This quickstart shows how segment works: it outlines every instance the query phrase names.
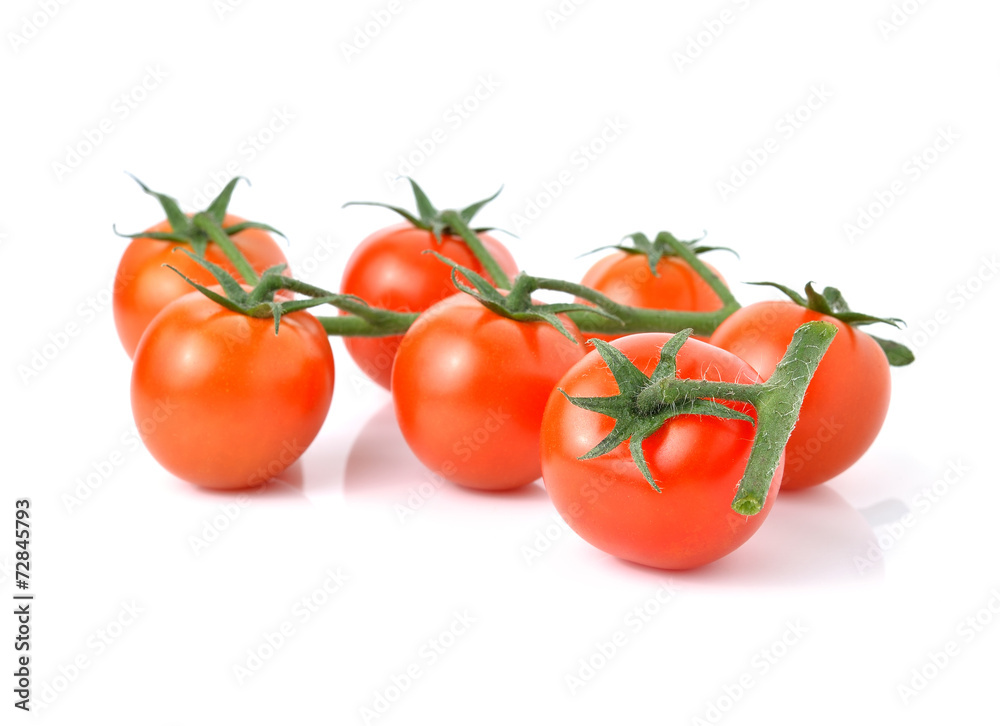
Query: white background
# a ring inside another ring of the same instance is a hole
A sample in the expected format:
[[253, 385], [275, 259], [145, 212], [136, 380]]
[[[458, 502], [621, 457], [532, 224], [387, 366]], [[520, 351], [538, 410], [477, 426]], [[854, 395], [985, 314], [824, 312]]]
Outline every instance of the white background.
[[[45, 723], [363, 723], [378, 693], [393, 701], [376, 723], [763, 723], [938, 723], [993, 708], [1000, 635], [996, 466], [996, 226], [1000, 7], [983, 0], [889, 2], [802, 3], [785, 0], [695, 2], [473, 3], [432, 0], [333, 4], [298, 2], [8, 2], [3, 9], [0, 243], [8, 281], [2, 352], [4, 519], [10, 526], [16, 497], [32, 498], [34, 615], [32, 651], [36, 705]], [[412, 498], [429, 476], [408, 452], [393, 422], [389, 394], [364, 383], [338, 340], [333, 342], [339, 377], [329, 421], [287, 480], [247, 499], [200, 491], [166, 474], [130, 436], [129, 361], [117, 341], [107, 294], [124, 243], [111, 230], [138, 231], [163, 217], [124, 171], [194, 207], [233, 166], [254, 184], [239, 186], [231, 210], [285, 231], [292, 268], [311, 281], [335, 288], [352, 245], [393, 218], [384, 211], [340, 206], [358, 198], [410, 203], [395, 175], [412, 172], [440, 204], [457, 206], [505, 189], [480, 220], [520, 233], [505, 239], [525, 270], [577, 280], [592, 260], [575, 256], [632, 232], [665, 230], [740, 249], [742, 257], [711, 255], [744, 304], [771, 294], [738, 282], [771, 278], [799, 288], [809, 279], [839, 286], [855, 310], [905, 318], [910, 327], [894, 336], [913, 345], [919, 362], [893, 373], [893, 402], [881, 436], [858, 465], [823, 488], [782, 496], [757, 536], [731, 557], [694, 572], [662, 573], [608, 558], [559, 525], [540, 483], [512, 495], [486, 496], [446, 485], [419, 501]], [[3, 723], [13, 723], [14, 617], [2, 625]], [[3, 598], [12, 593], [13, 526], [0, 527]], [[887, 209], [860, 235], [845, 228], [881, 197]], [[339, 571], [347, 580], [312, 613], [303, 605]], [[266, 657], [242, 684], [234, 668], [248, 666], [248, 652]], [[741, 164], [751, 172], [744, 184], [723, 190]], [[285, 624], [287, 636], [272, 652], [266, 639]], [[625, 128], [610, 142], [597, 141], [609, 123]], [[474, 621], [458, 636], [445, 635], [461, 618]], [[422, 153], [436, 128], [446, 139]], [[573, 183], [554, 193], [563, 170]], [[196, 553], [193, 538], [215, 539]]]

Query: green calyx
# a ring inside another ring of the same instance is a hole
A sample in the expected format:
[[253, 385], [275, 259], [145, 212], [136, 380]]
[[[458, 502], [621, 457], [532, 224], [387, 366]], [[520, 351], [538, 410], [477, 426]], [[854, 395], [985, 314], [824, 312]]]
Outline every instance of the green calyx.
[[416, 214], [402, 207], [380, 202], [348, 202], [342, 206], [374, 206], [388, 209], [400, 215], [416, 228], [431, 232], [435, 240], [440, 244], [442, 240], [442, 235], [451, 235], [461, 238], [466, 244], [485, 270], [500, 288], [510, 289], [510, 280], [506, 274], [476, 235], [496, 229], [492, 227], [471, 227], [472, 219], [486, 205], [498, 196], [502, 188], [489, 197], [471, 204], [461, 209], [451, 209], [439, 210], [431, 201], [419, 185], [411, 177], [405, 177], [410, 184], [413, 192], [417, 209]]
[[[689, 247], [666, 232], [657, 237], [693, 269], [717, 294], [723, 306], [713, 312], [663, 310], [631, 307], [616, 302], [598, 291], [578, 283], [552, 278], [536, 277], [520, 272], [506, 297], [481, 276], [436, 253], [439, 259], [453, 267], [452, 279], [458, 289], [471, 295], [496, 313], [517, 320], [547, 322], [569, 337], [565, 327], [556, 316], [565, 313], [581, 331], [621, 335], [630, 333], [676, 331], [691, 327], [696, 334], [709, 335], [740, 306], [724, 283], [696, 255]], [[591, 304], [573, 303], [542, 305], [532, 303], [531, 293], [542, 289], [572, 295]], [[459, 274], [472, 283], [473, 287], [461, 282]]]
[[[495, 314], [520, 322], [543, 322], [550, 325], [572, 342], [579, 343], [579, 339], [573, 336], [558, 316], [572, 312], [589, 312], [621, 322], [614, 314], [582, 303], [565, 303], [545, 304], [535, 303], [531, 298], [531, 293], [537, 289], [539, 280], [521, 272], [515, 280], [508, 294], [504, 295], [483, 276], [433, 251], [437, 258], [452, 268], [451, 279], [457, 289], [471, 296]], [[472, 283], [471, 287], [461, 280], [462, 276]]]
[[619, 388], [618, 395], [607, 397], [570, 397], [560, 390], [574, 406], [615, 418], [615, 426], [603, 440], [579, 459], [592, 459], [608, 453], [627, 440], [634, 462], [654, 491], [661, 492], [648, 466], [642, 447], [644, 441], [662, 428], [667, 421], [680, 415], [697, 415], [754, 422], [751, 417], [715, 401], [693, 395], [678, 383], [676, 375], [676, 354], [694, 330], [688, 328], [674, 335], [661, 349], [659, 363], [651, 376], [646, 376], [618, 349], [598, 338], [590, 341], [608, 366]]
[[285, 237], [281, 232], [267, 224], [247, 221], [225, 227], [224, 222], [235, 186], [243, 177], [233, 177], [204, 211], [198, 212], [190, 217], [183, 212], [175, 198], [152, 190], [136, 177], [130, 174], [146, 194], [155, 198], [160, 204], [171, 227], [171, 232], [142, 232], [129, 234], [115, 233], [130, 239], [143, 238], [189, 244], [198, 257], [204, 258], [209, 241], [220, 245], [247, 282], [253, 284], [258, 278], [244, 258], [241, 262], [234, 258], [233, 249], [238, 258], [242, 258], [242, 254], [238, 252], [229, 237], [247, 229], [258, 229]]
[[826, 321], [811, 321], [797, 329], [784, 356], [769, 379], [763, 383], [745, 384], [676, 378], [676, 356], [692, 331], [686, 330], [676, 334], [662, 347], [658, 365], [651, 376], [646, 376], [617, 348], [598, 339], [591, 340], [611, 372], [619, 388], [618, 395], [606, 397], [571, 397], [560, 390], [574, 406], [614, 418], [615, 424], [610, 434], [579, 459], [590, 459], [605, 455], [627, 441], [634, 462], [652, 488], [658, 492], [670, 482], [655, 482], [641, 446], [645, 440], [679, 415], [707, 415], [719, 418], [753, 421], [750, 416], [723, 405], [720, 401], [746, 402], [754, 406], [757, 415], [754, 438], [744, 472], [731, 505], [735, 512], [747, 516], [759, 513], [763, 507], [786, 444], [798, 417], [803, 398], [814, 373], [837, 332], [836, 326]]
[[[790, 288], [774, 282], [754, 282], [749, 284], [774, 287], [782, 292], [798, 305], [838, 320], [855, 327], [879, 323], [887, 324], [899, 328], [905, 324], [901, 319], [877, 317], [852, 311], [840, 291], [833, 287], [825, 287], [821, 293], [815, 290], [811, 281], [805, 285], [805, 297]], [[915, 360], [914, 355], [907, 347], [897, 342], [883, 339], [869, 334], [883, 350], [891, 366], [907, 366]]]
[[[588, 332], [620, 334], [624, 333], [677, 331], [690, 327], [698, 335], [710, 335], [727, 317], [741, 307], [725, 283], [696, 255], [698, 247], [681, 241], [668, 232], [660, 232], [653, 244], [664, 255], [672, 255], [684, 261], [715, 293], [723, 305], [713, 312], [660, 310], [628, 307], [618, 304], [597, 291], [584, 286], [559, 280], [539, 279], [539, 286], [547, 289], [570, 293], [623, 320], [625, 324], [587, 312], [574, 312], [570, 316], [580, 329]], [[639, 236], [648, 241], [640, 232], [628, 238]]]
[[[254, 318], [274, 318], [275, 335], [279, 332], [281, 317], [287, 314], [326, 304], [332, 305], [351, 314], [347, 316], [328, 319], [318, 318], [329, 334], [348, 334], [362, 336], [380, 336], [404, 333], [416, 318], [416, 314], [400, 313], [371, 307], [364, 300], [352, 295], [336, 294], [283, 275], [286, 265], [276, 265], [262, 272], [256, 284], [248, 291], [223, 268], [182, 248], [183, 252], [211, 273], [222, 287], [223, 295], [192, 280], [172, 266], [167, 266], [201, 293], [227, 309]], [[305, 299], [275, 300], [275, 294], [281, 289], [306, 295]]]
[[586, 254], [608, 249], [614, 249], [630, 254], [641, 254], [646, 256], [651, 271], [654, 276], [658, 276], [658, 265], [664, 257], [678, 257], [678, 247], [682, 246], [693, 255], [699, 255], [710, 251], [725, 250], [739, 256], [734, 250], [728, 247], [704, 245], [700, 244], [704, 237], [694, 240], [684, 241], [677, 239], [672, 233], [664, 231], [657, 234], [652, 242], [644, 233], [639, 232], [627, 235], [623, 238], [623, 242], [631, 240], [631, 245], [623, 244], [602, 246]]

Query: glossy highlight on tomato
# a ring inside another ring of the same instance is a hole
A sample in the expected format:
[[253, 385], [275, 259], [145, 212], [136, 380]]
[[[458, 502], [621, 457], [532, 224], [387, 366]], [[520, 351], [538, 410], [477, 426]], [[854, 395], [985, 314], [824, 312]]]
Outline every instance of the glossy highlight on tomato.
[[[539, 435], [545, 403], [561, 375], [585, 354], [581, 342], [572, 342], [546, 322], [517, 322], [490, 311], [469, 295], [459, 293], [437, 304], [421, 315], [403, 338], [392, 373], [392, 393], [397, 420], [407, 444], [425, 466], [452, 482], [474, 489], [501, 490], [524, 486], [540, 477]], [[580, 335], [571, 321], [560, 318], [574, 336]]]
[[[633, 562], [662, 569], [685, 569], [701, 566], [727, 555], [746, 541], [762, 524], [776, 497], [784, 463], [779, 463], [761, 513], [749, 517], [737, 514], [730, 508], [751, 450], [755, 427], [750, 422], [695, 415], [676, 416], [643, 442], [643, 451], [659, 493], [649, 485], [634, 462], [626, 441], [604, 456], [586, 460], [579, 459], [612, 432], [614, 419], [573, 405], [566, 397], [604, 397], [616, 395], [619, 389], [605, 361], [594, 350], [564, 375], [549, 399], [542, 424], [541, 450], [544, 485], [559, 513], [576, 533], [600, 550]], [[677, 377], [751, 384], [762, 380], [748, 364], [734, 355], [693, 338], [681, 347], [677, 357]], [[672, 336], [666, 332], [629, 335], [611, 343], [648, 376], [657, 367], [661, 348]], [[749, 404], [722, 402], [736, 410], [755, 416]]]
[[[119, 337], [127, 354], [132, 358], [141, 336], [150, 322], [166, 305], [191, 291], [192, 287], [176, 273], [164, 266], [169, 264], [194, 281], [207, 286], [216, 284], [216, 280], [208, 271], [177, 248], [191, 249], [190, 244], [137, 237], [130, 242], [122, 256], [117, 270], [113, 298], [114, 320]], [[244, 254], [253, 269], [259, 273], [271, 266], [288, 263], [285, 256], [277, 243], [267, 231], [251, 228], [235, 233], [231, 238], [236, 247]], [[209, 261], [221, 266], [240, 281], [244, 282], [229, 260], [216, 244], [208, 243], [204, 257]], [[170, 222], [164, 221], [146, 230], [150, 232], [172, 232]], [[222, 227], [229, 227], [246, 221], [234, 215], [226, 215]]]
[[196, 290], [169, 304], [153, 319], [140, 341], [134, 357], [131, 390], [133, 416], [147, 449], [164, 468], [180, 478], [209, 489], [237, 489], [257, 486], [277, 475], [299, 458], [318, 433], [330, 407], [334, 384], [334, 363], [329, 341], [321, 324], [306, 311], [283, 315], [277, 336], [272, 318], [253, 318], [228, 310]]
[[[451, 268], [424, 251], [433, 250], [457, 263], [489, 278], [478, 261], [461, 238], [450, 234], [443, 234], [439, 245], [430, 231], [419, 229], [407, 222], [385, 228], [374, 233], [362, 241], [346, 264], [340, 292], [360, 297], [373, 306], [401, 312], [421, 312], [457, 291], [451, 280]], [[345, 339], [345, 346], [352, 357], [366, 375], [384, 388], [390, 388], [393, 362], [403, 336], [388, 336], [380, 338], [353, 337]], [[517, 266], [507, 248], [488, 234], [480, 233], [478, 237], [503, 270], [512, 278], [517, 272]]]

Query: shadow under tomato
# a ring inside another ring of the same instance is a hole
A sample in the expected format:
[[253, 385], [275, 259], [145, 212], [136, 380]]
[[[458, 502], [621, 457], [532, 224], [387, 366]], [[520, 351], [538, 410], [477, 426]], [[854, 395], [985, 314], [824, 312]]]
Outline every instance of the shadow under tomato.
[[872, 556], [871, 548], [876, 543], [876, 535], [868, 519], [829, 486], [817, 486], [805, 490], [780, 493], [769, 515], [758, 531], [741, 547], [726, 557], [698, 569], [682, 571], [665, 571], [621, 561], [628, 568], [652, 573], [661, 578], [666, 574], [680, 582], [734, 585], [800, 585], [804, 583], [819, 584], [830, 582], [862, 582], [880, 578], [885, 574], [882, 556]]
[[510, 490], [497, 492], [476, 490], [455, 484], [428, 470], [411, 452], [397, 425], [392, 403], [388, 402], [375, 413], [361, 428], [349, 451], [344, 472], [344, 497], [370, 501], [379, 500], [403, 504], [415, 489], [416, 496], [426, 498], [443, 496], [451, 500], [463, 499], [485, 501], [548, 501], [548, 496], [538, 482]]
[[234, 496], [243, 495], [254, 498], [306, 498], [304, 492], [304, 479], [301, 461], [297, 460], [278, 475], [267, 480], [263, 484], [243, 489], [212, 489], [198, 486], [178, 478], [172, 477], [178, 486], [183, 486], [209, 497], [230, 498]]

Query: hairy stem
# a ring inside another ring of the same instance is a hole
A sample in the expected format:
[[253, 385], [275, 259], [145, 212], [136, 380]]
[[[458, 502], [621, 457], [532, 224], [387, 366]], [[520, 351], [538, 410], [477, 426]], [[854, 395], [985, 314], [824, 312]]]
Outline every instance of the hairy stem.
[[732, 504], [733, 510], [743, 515], [754, 515], [762, 509], [782, 453], [796, 422], [807, 387], [837, 331], [836, 326], [829, 322], [811, 321], [797, 329], [784, 356], [769, 379], [758, 387], [755, 403], [757, 422], [753, 444], [745, 471]]
[[501, 289], [511, 289], [511, 281], [494, 257], [490, 253], [479, 238], [464, 221], [459, 213], [453, 210], [447, 210], [441, 213], [441, 218], [447, 225], [450, 230], [461, 237], [492, 280], [495, 286]]
[[729, 293], [725, 306], [713, 312], [679, 311], [636, 308], [619, 304], [597, 291], [577, 283], [562, 280], [545, 278], [533, 278], [536, 289], [545, 289], [572, 294], [594, 304], [621, 319], [622, 323], [588, 311], [574, 311], [567, 314], [582, 332], [619, 334], [645, 332], [674, 332], [691, 327], [696, 334], [709, 335], [730, 315], [741, 306]]
[[762, 384], [744, 384], [686, 379], [663, 379], [652, 384], [638, 395], [637, 402], [639, 409], [646, 413], [650, 413], [660, 408], [665, 404], [671, 403], [679, 399], [690, 399], [699, 398], [756, 403], [762, 392]]
[[337, 316], [316, 316], [329, 336], [380, 337], [404, 334], [417, 317], [418, 313], [391, 313], [386, 317], [378, 321], [366, 320], [355, 315]]
[[660, 237], [673, 251], [676, 255], [684, 260], [711, 288], [723, 303], [723, 309], [730, 309], [730, 314], [741, 307], [729, 289], [715, 273], [691, 250], [689, 246], [681, 242], [668, 233], [661, 233]]
[[259, 277], [246, 258], [214, 219], [209, 214], [202, 212], [193, 216], [193, 223], [200, 229], [207, 234], [212, 241], [217, 244], [229, 260], [233, 263], [234, 267], [243, 278], [244, 282], [252, 286], [257, 284]]

